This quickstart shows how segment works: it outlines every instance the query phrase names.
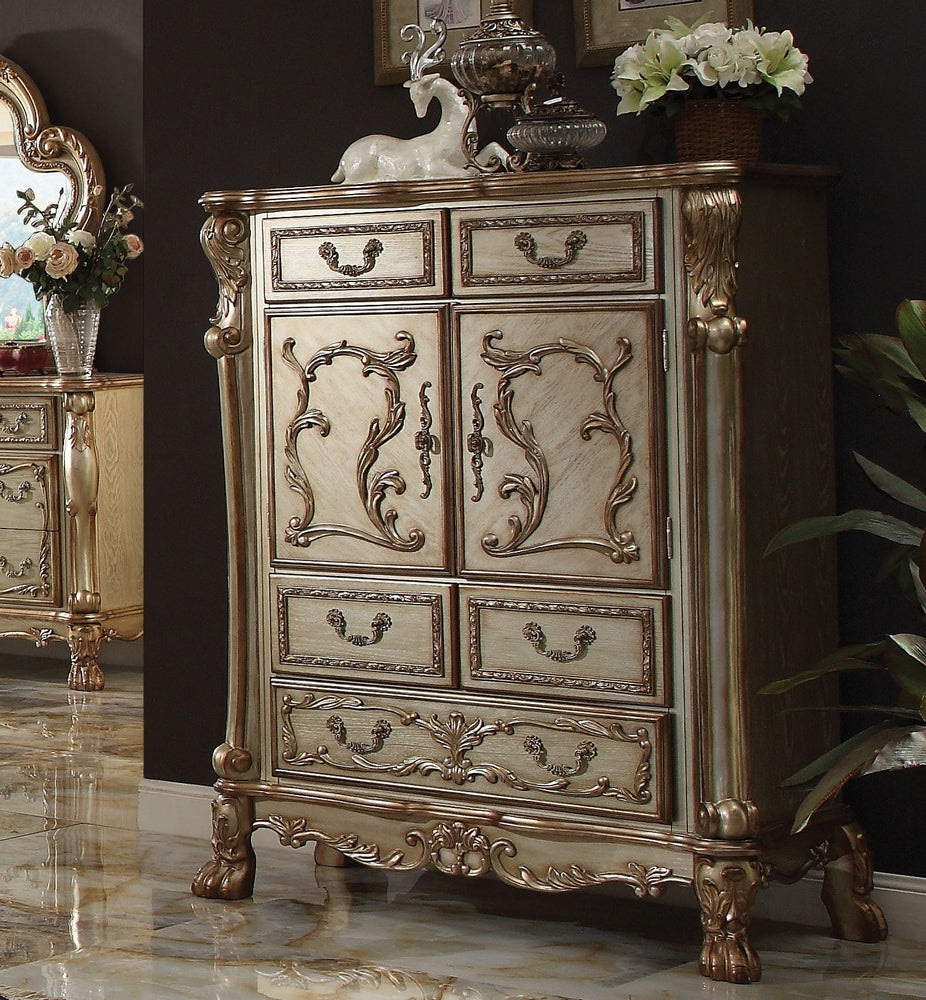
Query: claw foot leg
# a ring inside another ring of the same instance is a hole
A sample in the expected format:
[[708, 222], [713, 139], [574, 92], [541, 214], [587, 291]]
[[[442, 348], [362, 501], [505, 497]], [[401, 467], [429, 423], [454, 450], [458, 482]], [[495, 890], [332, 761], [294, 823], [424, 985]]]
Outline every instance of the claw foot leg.
[[873, 887], [870, 849], [865, 831], [853, 821], [838, 828], [836, 834], [824, 845], [824, 875], [821, 896], [829, 914], [834, 933], [838, 938], [872, 943], [883, 940], [887, 934], [887, 926], [882, 909], [869, 898]]
[[727, 859], [718, 861], [704, 856], [697, 856], [695, 862], [694, 887], [700, 906], [704, 938], [699, 967], [702, 975], [714, 980], [742, 984], [758, 981], [761, 974], [761, 963], [748, 938], [749, 925], [757, 891], [761, 883], [760, 867], [756, 859]]
[[191, 887], [193, 894], [201, 897], [229, 900], [246, 898], [252, 894], [256, 871], [256, 859], [251, 843], [254, 815], [253, 800], [247, 796], [220, 794], [212, 803], [213, 827], [213, 857], [201, 867], [194, 877]]
[[100, 650], [104, 637], [102, 628], [98, 623], [68, 625], [68, 643], [71, 655], [71, 666], [68, 681], [68, 687], [73, 690], [84, 691], [99, 691], [104, 689], [105, 677], [98, 660]]

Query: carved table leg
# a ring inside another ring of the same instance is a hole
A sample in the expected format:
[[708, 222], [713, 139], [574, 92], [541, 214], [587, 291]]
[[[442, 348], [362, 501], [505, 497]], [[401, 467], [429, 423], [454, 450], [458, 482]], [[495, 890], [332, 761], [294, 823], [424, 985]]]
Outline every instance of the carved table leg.
[[835, 836], [828, 840], [824, 849], [824, 875], [821, 897], [828, 911], [835, 935], [843, 939], [866, 942], [879, 942], [887, 936], [887, 925], [882, 910], [869, 898], [873, 888], [871, 859], [867, 836], [861, 826], [853, 822], [838, 827]]
[[105, 678], [98, 661], [99, 653], [104, 637], [102, 626], [98, 623], [68, 624], [68, 643], [71, 655], [71, 666], [68, 681], [68, 687], [73, 690], [84, 691], [95, 691], [104, 690]]
[[748, 939], [749, 925], [757, 891], [761, 883], [761, 875], [758, 861], [753, 858], [716, 860], [703, 856], [696, 856], [694, 887], [700, 905], [704, 939], [700, 962], [700, 974], [715, 980], [742, 984], [757, 981], [761, 974], [761, 964]]
[[335, 868], [340, 868], [345, 867], [348, 863], [348, 858], [341, 852], [317, 840], [314, 849], [314, 859], [316, 866]]
[[251, 843], [254, 815], [253, 800], [247, 795], [220, 794], [212, 803], [213, 827], [213, 858], [199, 869], [192, 882], [192, 892], [199, 897], [233, 900], [245, 898], [252, 895], [256, 871], [256, 859]]

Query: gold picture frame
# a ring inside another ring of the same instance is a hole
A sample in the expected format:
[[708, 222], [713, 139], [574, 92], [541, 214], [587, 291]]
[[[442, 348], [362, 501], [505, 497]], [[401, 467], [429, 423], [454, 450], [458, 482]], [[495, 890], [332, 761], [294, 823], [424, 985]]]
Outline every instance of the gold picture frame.
[[667, 17], [675, 17], [689, 24], [700, 18], [710, 21], [722, 21], [731, 26], [743, 25], [753, 14], [753, 0], [574, 0], [574, 11], [577, 65], [581, 67], [608, 65], [626, 48], [643, 40], [652, 28], [661, 26]]
[[[487, 12], [492, 0], [453, 0], [449, 4], [440, 0], [374, 0], [374, 84], [385, 85], [402, 83], [409, 79], [409, 68], [401, 59], [402, 54], [409, 49], [410, 43], [401, 39], [401, 29], [405, 24], [416, 23], [426, 29], [432, 16], [427, 13], [429, 8], [434, 8], [435, 12], [447, 11], [451, 15], [444, 18], [447, 28], [447, 39], [445, 44], [446, 64], [441, 71], [449, 74], [449, 61], [459, 42], [476, 30], [480, 20]], [[517, 14], [530, 25], [533, 14], [533, 0], [513, 0], [513, 6]], [[459, 14], [455, 27], [454, 16], [455, 11]]]

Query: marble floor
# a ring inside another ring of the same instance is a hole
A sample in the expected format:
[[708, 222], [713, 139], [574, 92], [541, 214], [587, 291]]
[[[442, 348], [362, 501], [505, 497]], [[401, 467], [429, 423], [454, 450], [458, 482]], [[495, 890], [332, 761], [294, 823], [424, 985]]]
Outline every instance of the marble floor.
[[696, 969], [701, 934], [695, 909], [664, 903], [644, 904], [617, 890], [546, 897], [508, 888], [488, 879], [464, 883], [433, 874], [386, 874], [361, 868], [315, 870], [310, 853], [263, 846], [255, 835], [259, 859], [256, 893], [249, 901], [226, 903], [196, 899], [189, 892], [190, 877], [208, 855], [208, 844], [200, 839], [173, 838], [137, 830], [137, 788], [142, 775], [142, 688], [140, 671], [108, 667], [106, 691], [86, 695], [67, 691], [62, 664], [0, 657], [3, 710], [0, 716], [0, 996], [81, 1000], [173, 1000], [177, 998], [312, 1000], [524, 1000], [543, 997], [591, 1000], [685, 1000], [700, 998], [853, 1000], [926, 996], [926, 956], [922, 945], [891, 938], [878, 946], [837, 942], [819, 930], [755, 920], [752, 937], [765, 965], [761, 983], [737, 987], [702, 980]]

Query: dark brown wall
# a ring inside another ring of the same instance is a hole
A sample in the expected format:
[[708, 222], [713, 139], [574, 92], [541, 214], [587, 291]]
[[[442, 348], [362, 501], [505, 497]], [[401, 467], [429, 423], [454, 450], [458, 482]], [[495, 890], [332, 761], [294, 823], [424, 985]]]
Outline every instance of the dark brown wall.
[[[40, 84], [56, 119], [87, 132], [101, 152], [111, 183], [136, 180], [145, 197], [143, 283], [133, 275], [105, 315], [99, 360], [109, 368], [140, 369], [143, 308], [146, 387], [146, 777], [210, 785], [212, 748], [223, 739], [227, 607], [223, 484], [215, 370], [201, 343], [217, 298], [213, 275], [197, 243], [203, 214], [196, 201], [204, 190], [326, 183], [344, 146], [370, 131], [409, 135], [423, 131], [402, 88], [372, 86], [372, 6], [362, 0], [149, 0], [141, 21], [141, 0], [2, 0], [0, 50], [26, 68]], [[894, 306], [903, 296], [926, 297], [926, 206], [921, 191], [926, 81], [916, 70], [921, 61], [921, 0], [812, 4], [802, 0], [755, 0], [757, 20], [773, 28], [791, 27], [816, 76], [802, 111], [786, 126], [766, 129], [767, 155], [783, 160], [836, 164], [844, 174], [831, 202], [831, 281], [834, 336], [862, 330], [891, 332]], [[616, 119], [607, 68], [574, 71], [571, 2], [535, 0], [535, 23], [555, 45], [573, 97], [608, 123], [610, 136], [592, 156], [594, 166], [654, 162], [668, 155], [667, 130], [658, 119]], [[871, 832], [877, 869], [926, 876], [926, 771], [858, 781], [850, 796]], [[905, 423], [886, 418], [871, 398], [837, 381], [840, 506], [877, 503], [851, 460], [852, 447], [922, 482], [922, 438]], [[872, 587], [870, 568], [880, 550], [864, 537], [841, 543], [842, 632], [847, 642], [920, 625], [902, 609], [891, 586]], [[860, 51], [874, 29], [877, 71], [860, 79]], [[890, 695], [865, 681], [846, 692], [860, 702]], [[144, 116], [141, 120], [140, 71], [144, 51]]]

